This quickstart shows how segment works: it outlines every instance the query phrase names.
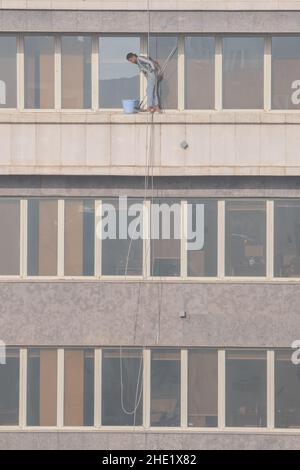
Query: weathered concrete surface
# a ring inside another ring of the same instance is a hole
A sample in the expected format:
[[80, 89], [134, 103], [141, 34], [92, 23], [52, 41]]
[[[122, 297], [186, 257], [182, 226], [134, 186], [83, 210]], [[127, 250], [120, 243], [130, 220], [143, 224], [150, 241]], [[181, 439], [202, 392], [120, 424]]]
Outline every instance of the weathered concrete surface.
[[[61, 280], [57, 282], [1, 282], [0, 287], [0, 297], [1, 339], [11, 345], [107, 345], [217, 346], [266, 347], [289, 347], [295, 339], [300, 339], [300, 293], [299, 284], [235, 283], [198, 283], [166, 282], [162, 283], [148, 282], [134, 282], [102, 281], [70, 282]], [[187, 313], [187, 319], [181, 319], [179, 313], [184, 309]]]
[[[183, 33], [209, 33], [298, 33], [300, 25], [300, 11], [207, 11], [176, 11], [151, 11], [150, 16], [150, 32], [155, 33]], [[134, 33], [148, 33], [148, 12], [140, 10], [122, 11], [118, 10], [94, 11], [85, 10], [81, 11], [44, 10], [15, 10], [1, 9], [0, 14], [0, 31], [15, 32], [59, 32]]]
[[[146, 165], [151, 166], [151, 174], [158, 176], [195, 175], [300, 175], [300, 115], [295, 113], [238, 112], [234, 113], [226, 112], [178, 113], [169, 113], [155, 117], [153, 129], [149, 130], [146, 116], [125, 116], [120, 113], [59, 113], [3, 113], [0, 118], [0, 137], [1, 143], [0, 174], [33, 174], [70, 175], [144, 175]], [[188, 149], [183, 149], [180, 145], [182, 141], [188, 142]]]
[[42, 450], [47, 449], [55, 450], [62, 449], [107, 450], [107, 454], [111, 450], [145, 449], [150, 450], [171, 450], [178, 451], [182, 450], [231, 449], [238, 450], [255, 449], [259, 450], [268, 449], [293, 449], [298, 450], [300, 445], [300, 435], [273, 434], [237, 433], [227, 433], [169, 432], [158, 433], [154, 432], [79, 432], [14, 432], [0, 433], [0, 449], [20, 449]]
[[300, 0], [204, 0], [150, 0], [149, 2], [146, 0], [0, 0], [0, 9], [36, 9], [91, 10], [146, 10], [149, 4], [150, 10], [295, 10], [300, 9]]

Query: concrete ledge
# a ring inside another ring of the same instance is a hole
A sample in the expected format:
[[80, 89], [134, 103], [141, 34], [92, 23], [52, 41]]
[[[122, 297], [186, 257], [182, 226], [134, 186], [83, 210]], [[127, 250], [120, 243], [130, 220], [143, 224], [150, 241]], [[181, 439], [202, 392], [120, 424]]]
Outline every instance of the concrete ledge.
[[258, 124], [300, 124], [300, 111], [294, 111], [290, 112], [270, 111], [167, 111], [160, 114], [154, 114], [153, 117], [148, 113], [140, 113], [129, 115], [123, 114], [122, 111], [77, 111], [72, 112], [68, 111], [6, 111], [2, 109], [0, 113], [0, 124], [63, 124], [149, 124], [153, 122], [155, 124]]
[[[243, 10], [295, 10], [300, 9], [300, 0], [203, 0], [150, 0], [150, 9], [153, 10]], [[49, 10], [53, 9], [62, 10], [134, 10], [147, 10], [147, 0], [0, 0], [0, 9], [42, 9]]]
[[66, 175], [83, 176], [143, 176], [150, 171], [150, 174], [156, 177], [163, 176], [300, 176], [300, 161], [298, 166], [247, 166], [237, 165], [233, 166], [199, 165], [198, 166], [162, 167], [157, 166], [146, 169], [144, 165], [136, 166], [72, 166], [68, 165], [60, 166], [29, 166], [24, 164], [23, 166], [11, 165], [0, 165], [0, 175], [50, 175], [62, 176]]
[[[150, 33], [244, 33], [285, 33], [298, 34], [300, 27], [300, 9], [296, 11], [210, 11], [177, 11], [173, 10], [163, 11], [152, 11], [150, 15]], [[105, 11], [89, 10], [76, 11], [50, 10], [26, 10], [0, 9], [0, 32], [46, 32], [101, 33], [147, 33], [149, 28], [149, 19], [147, 11], [139, 10], [115, 11], [109, 10]]]

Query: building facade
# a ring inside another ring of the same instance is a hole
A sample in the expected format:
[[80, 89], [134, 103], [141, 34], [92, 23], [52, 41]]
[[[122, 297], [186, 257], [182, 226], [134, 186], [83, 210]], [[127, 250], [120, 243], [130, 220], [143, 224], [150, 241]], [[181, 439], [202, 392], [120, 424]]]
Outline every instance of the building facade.
[[[196, 0], [0, 0], [0, 298], [1, 340], [6, 347], [6, 365], [0, 365], [0, 449], [259, 449], [298, 448], [300, 443], [300, 379], [297, 349], [300, 339], [300, 1]], [[163, 113], [122, 113], [122, 99], [144, 100], [147, 80], [125, 58], [128, 51], [149, 55], [166, 68], [160, 90]], [[169, 238], [152, 238], [153, 206], [162, 203], [173, 221]], [[102, 210], [109, 204], [118, 227], [116, 239], [98, 236], [103, 227]], [[127, 232], [137, 214], [139, 206], [141, 238], [130, 239]], [[189, 222], [199, 245], [190, 250]], [[121, 237], [121, 222], [126, 224], [126, 235]]]

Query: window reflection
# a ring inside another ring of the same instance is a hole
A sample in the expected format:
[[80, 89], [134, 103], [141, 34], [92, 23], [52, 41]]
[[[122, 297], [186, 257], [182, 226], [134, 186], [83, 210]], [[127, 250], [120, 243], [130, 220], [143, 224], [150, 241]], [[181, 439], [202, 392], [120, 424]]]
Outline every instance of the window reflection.
[[162, 108], [171, 109], [176, 109], [178, 106], [178, 52], [177, 48], [178, 40], [177, 36], [165, 36], [159, 35], [159, 36], [150, 36], [150, 57], [158, 62], [161, 67], [163, 68], [168, 60], [163, 76], [163, 79], [159, 86], [160, 104]]
[[6, 364], [0, 364], [0, 425], [17, 425], [19, 421], [19, 350], [10, 348], [6, 348]]
[[[102, 206], [105, 210], [103, 220], [103, 229], [107, 234], [102, 242], [102, 275], [141, 275], [143, 267], [143, 249], [142, 228], [139, 224], [135, 225], [135, 222], [138, 222], [137, 217], [141, 221], [143, 216], [140, 211], [133, 215], [128, 214], [128, 209], [134, 208], [134, 204], [138, 204], [142, 212], [142, 200], [136, 200], [132, 199], [128, 200], [127, 209], [121, 207], [118, 199], [106, 199], [102, 201]], [[116, 228], [115, 237], [110, 235], [110, 227], [105, 220], [115, 223]], [[136, 227], [137, 239], [128, 236], [129, 226]], [[125, 228], [125, 233], [122, 232]], [[138, 235], [140, 232], [141, 236]]]
[[91, 61], [92, 41], [90, 36], [62, 36], [62, 50], [61, 54], [62, 72], [62, 108], [81, 109], [91, 108]]
[[300, 53], [300, 37], [287, 37], [280, 36], [272, 38], [272, 109], [299, 109], [300, 107]]
[[28, 206], [28, 264], [27, 269], [28, 275], [51, 276], [57, 275], [57, 245], [58, 233], [57, 229], [58, 205], [57, 200], [37, 199], [28, 199]]
[[225, 267], [227, 276], [264, 276], [266, 273], [266, 209], [265, 202], [261, 201], [231, 201], [226, 203], [226, 220], [225, 229], [226, 233], [225, 254]]
[[99, 104], [100, 108], [122, 108], [122, 99], [140, 99], [140, 80], [138, 67], [131, 64], [125, 59], [128, 52], [133, 52], [139, 55], [140, 51], [140, 38], [132, 36], [127, 37], [123, 36], [114, 37], [110, 36], [104, 36], [99, 39]]
[[57, 422], [57, 349], [43, 349], [33, 348], [28, 350], [27, 381], [27, 425], [32, 426], [56, 426]]
[[0, 222], [1, 220], [0, 229], [0, 275], [16, 275], [20, 273], [20, 201], [18, 200], [0, 199]]
[[296, 277], [300, 276], [300, 202], [295, 200], [283, 200], [281, 201], [275, 201], [275, 221], [274, 234], [275, 238], [274, 242], [274, 268], [275, 276], [282, 277]]
[[64, 354], [64, 426], [92, 426], [94, 423], [94, 351], [89, 349], [65, 349]]
[[203, 349], [190, 349], [188, 353], [188, 426], [193, 427], [216, 427], [218, 424], [218, 354], [217, 350]]
[[15, 108], [17, 104], [16, 102], [17, 94], [17, 67], [16, 63], [17, 51], [17, 42], [16, 37], [12, 36], [2, 36], [1, 34], [0, 39], [0, 108]]
[[94, 219], [94, 200], [90, 199], [81, 200], [73, 199], [65, 200], [65, 247], [64, 251], [65, 257], [65, 275], [70, 276], [92, 276], [94, 273], [94, 232], [95, 228]]
[[291, 350], [281, 351], [280, 350], [275, 352], [275, 426], [281, 428], [300, 428], [300, 365], [293, 365], [291, 358], [292, 354]]
[[227, 37], [223, 39], [223, 108], [237, 109], [242, 108], [249, 109], [262, 108], [264, 104], [263, 94], [264, 90], [264, 37]]
[[180, 385], [181, 376], [180, 367], [180, 350], [166, 349], [159, 349], [151, 351], [151, 426], [165, 426], [167, 427], [180, 426], [180, 411], [181, 407], [180, 402], [181, 398]]
[[267, 373], [266, 364], [266, 351], [256, 351], [237, 350], [226, 352], [226, 426], [239, 427], [266, 427], [266, 408], [267, 392], [266, 377]]
[[24, 36], [24, 54], [25, 76], [25, 87], [24, 91], [25, 95], [25, 108], [54, 108], [54, 37], [50, 36]]
[[188, 109], [213, 109], [215, 100], [215, 40], [213, 37], [197, 36], [187, 36], [185, 39], [185, 107]]
[[140, 349], [132, 349], [121, 348], [117, 349], [103, 349], [102, 377], [102, 425], [125, 426], [142, 425], [143, 395], [143, 351]]

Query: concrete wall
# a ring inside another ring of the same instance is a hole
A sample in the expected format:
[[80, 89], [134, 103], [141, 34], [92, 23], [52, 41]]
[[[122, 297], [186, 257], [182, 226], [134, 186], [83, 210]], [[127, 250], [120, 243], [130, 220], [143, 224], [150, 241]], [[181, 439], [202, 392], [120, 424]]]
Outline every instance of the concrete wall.
[[240, 434], [233, 432], [220, 433], [211, 432], [207, 433], [191, 432], [139, 432], [77, 432], [63, 431], [43, 432], [14, 432], [0, 433], [0, 448], [9, 450], [16, 449], [32, 449], [37, 450], [52, 449], [82, 449], [107, 450], [107, 455], [110, 450], [143, 449], [156, 451], [161, 450], [173, 450], [180, 454], [180, 450], [233, 449], [239, 450], [253, 449], [261, 450], [266, 449], [290, 449], [299, 450], [300, 435], [285, 435], [281, 433], [272, 433], [272, 435], [249, 433]]
[[[59, 113], [51, 113], [3, 113], [0, 118], [0, 137], [1, 143], [0, 174], [37, 174], [126, 175], [145, 175], [145, 165], [149, 164], [153, 175], [300, 175], [300, 115], [296, 113], [266, 113], [262, 112], [218, 113], [168, 113], [155, 116], [152, 131], [147, 125], [147, 115], [125, 116], [120, 113]], [[185, 151], [180, 144], [185, 140], [189, 144]]]
[[[150, 32], [179, 33], [187, 32], [242, 33], [298, 33], [300, 24], [300, 11], [209, 11], [176, 11], [152, 11], [150, 15]], [[15, 10], [1, 9], [0, 14], [0, 31], [15, 32], [25, 31], [38, 32], [90, 32], [123, 33], [135, 32], [144, 33], [148, 32], [149, 18], [147, 11], [138, 10], [124, 11], [91, 11], [87, 10], [79, 11], [45, 10]]]
[[120, 0], [0, 0], [0, 9], [68, 9], [75, 10], [80, 9], [85, 10], [146, 10], [149, 4], [150, 9], [157, 10], [295, 10], [300, 9], [300, 4], [299, 0], [208, 0], [148, 0]]

